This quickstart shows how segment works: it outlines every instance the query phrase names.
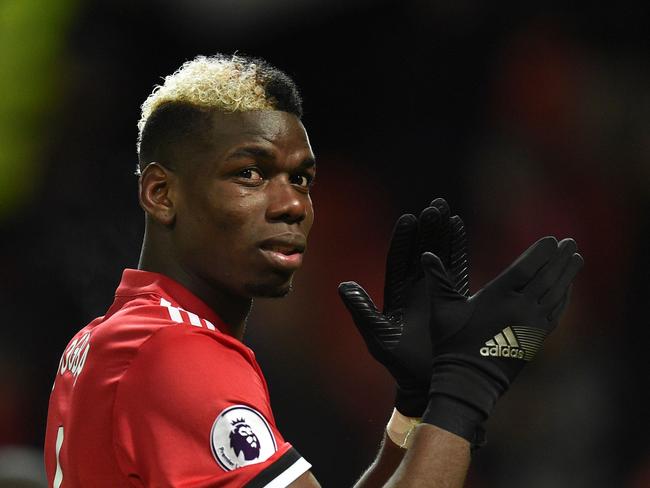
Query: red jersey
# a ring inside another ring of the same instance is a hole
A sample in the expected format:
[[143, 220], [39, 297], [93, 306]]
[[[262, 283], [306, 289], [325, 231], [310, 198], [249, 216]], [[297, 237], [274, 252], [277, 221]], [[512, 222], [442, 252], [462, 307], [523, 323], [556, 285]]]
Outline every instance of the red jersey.
[[104, 317], [97, 318], [75, 335], [62, 355], [50, 399], [45, 444], [45, 461], [49, 484], [55, 488], [150, 487], [285, 487], [309, 469], [310, 465], [282, 437], [276, 426], [271, 409], [267, 385], [252, 351], [225, 332], [229, 329], [208, 306], [176, 282], [160, 274], [127, 269], [117, 290], [114, 302]]

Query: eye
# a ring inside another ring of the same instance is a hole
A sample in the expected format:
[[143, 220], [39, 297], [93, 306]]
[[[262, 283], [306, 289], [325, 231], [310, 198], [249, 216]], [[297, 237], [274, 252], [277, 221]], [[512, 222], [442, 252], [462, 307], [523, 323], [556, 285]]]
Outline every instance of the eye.
[[253, 168], [246, 168], [237, 173], [237, 177], [242, 179], [247, 180], [252, 183], [258, 183], [263, 181], [263, 176], [260, 170]]
[[299, 186], [307, 188], [311, 187], [314, 179], [313, 175], [307, 174], [298, 174], [290, 176], [290, 182]]

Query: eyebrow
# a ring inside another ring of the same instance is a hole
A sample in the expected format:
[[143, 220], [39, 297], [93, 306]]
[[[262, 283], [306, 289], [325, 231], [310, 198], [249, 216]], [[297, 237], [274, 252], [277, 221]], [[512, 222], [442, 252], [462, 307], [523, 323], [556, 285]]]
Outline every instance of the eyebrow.
[[[234, 159], [240, 157], [249, 157], [265, 159], [273, 159], [274, 155], [272, 151], [258, 146], [246, 146], [237, 149], [228, 155], [227, 159]], [[308, 169], [316, 167], [316, 160], [312, 157], [308, 157], [301, 162], [299, 166], [300, 169]]]
[[257, 157], [265, 159], [273, 159], [273, 153], [265, 148], [254, 146], [247, 146], [238, 148], [229, 155], [227, 159], [234, 159], [238, 157], [251, 157], [249, 156]]

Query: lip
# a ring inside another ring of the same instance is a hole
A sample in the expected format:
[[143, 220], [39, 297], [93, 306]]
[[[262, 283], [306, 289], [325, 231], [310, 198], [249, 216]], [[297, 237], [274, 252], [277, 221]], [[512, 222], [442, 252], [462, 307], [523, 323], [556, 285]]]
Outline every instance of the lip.
[[302, 264], [303, 254], [306, 247], [306, 239], [301, 234], [288, 233], [271, 237], [262, 241], [259, 245], [261, 252], [274, 267], [285, 269], [289, 271], [296, 271]]
[[284, 269], [290, 271], [296, 271], [302, 264], [303, 255], [300, 253], [285, 254], [275, 251], [262, 249], [261, 252], [274, 267]]

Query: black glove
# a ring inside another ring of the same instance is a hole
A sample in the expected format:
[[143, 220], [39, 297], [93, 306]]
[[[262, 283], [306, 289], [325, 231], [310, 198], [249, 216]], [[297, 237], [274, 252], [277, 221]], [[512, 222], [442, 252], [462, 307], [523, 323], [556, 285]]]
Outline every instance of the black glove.
[[534, 358], [545, 338], [556, 326], [569, 300], [570, 284], [584, 263], [573, 240], [565, 239], [558, 244], [554, 237], [546, 237], [536, 242], [499, 276], [470, 298], [458, 294], [440, 259], [432, 253], [426, 253], [421, 257], [432, 307], [432, 341], [434, 345], [434, 360], [430, 391], [431, 399], [422, 420], [465, 438], [475, 445], [481, 443], [482, 424], [490, 414], [498, 398], [505, 393], [526, 363]]
[[339, 284], [339, 294], [349, 310], [373, 357], [385, 366], [397, 382], [396, 407], [404, 416], [421, 417], [427, 405], [432, 366], [432, 348], [430, 338], [430, 304], [426, 289], [424, 273], [420, 262], [422, 253], [428, 251], [437, 253], [450, 271], [456, 290], [461, 294], [468, 294], [468, 262], [466, 254], [466, 239], [463, 222], [458, 216], [449, 217], [449, 207], [443, 199], [435, 199], [431, 205], [423, 210], [418, 219], [412, 214], [402, 215], [395, 225], [387, 257], [383, 313], [378, 311], [372, 300], [361, 286], [354, 282], [347, 282]]

